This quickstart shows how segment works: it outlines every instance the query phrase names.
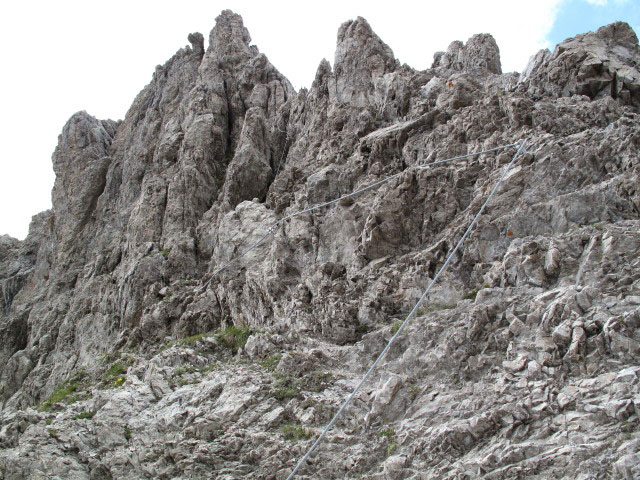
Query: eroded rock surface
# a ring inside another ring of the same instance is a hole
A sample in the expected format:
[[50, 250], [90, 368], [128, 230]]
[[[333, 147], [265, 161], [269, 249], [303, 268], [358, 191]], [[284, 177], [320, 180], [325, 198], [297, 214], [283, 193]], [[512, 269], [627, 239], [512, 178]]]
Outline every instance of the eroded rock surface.
[[[389, 355], [300, 474], [300, 478], [438, 479], [471, 478], [637, 478], [640, 452], [640, 341], [639, 50], [637, 37], [625, 23], [612, 24], [536, 54], [522, 74], [502, 74], [498, 46], [490, 35], [479, 34], [436, 55], [432, 68], [421, 72], [401, 63], [362, 17], [340, 26], [334, 66], [322, 60], [311, 88], [298, 92], [253, 44], [240, 16], [225, 10], [217, 19], [206, 48], [199, 32], [155, 73], [121, 122], [98, 120], [81, 111], [64, 126], [54, 157], [53, 209], [35, 216], [25, 241], [0, 236], [0, 473], [9, 479], [285, 478], [411, 309], [485, 199], [516, 150], [512, 148], [422, 170], [413, 166], [527, 139], [527, 153], [516, 162], [463, 247]], [[273, 226], [285, 216], [396, 174], [396, 178], [364, 193]], [[261, 243], [214, 277], [212, 273], [262, 239]]]

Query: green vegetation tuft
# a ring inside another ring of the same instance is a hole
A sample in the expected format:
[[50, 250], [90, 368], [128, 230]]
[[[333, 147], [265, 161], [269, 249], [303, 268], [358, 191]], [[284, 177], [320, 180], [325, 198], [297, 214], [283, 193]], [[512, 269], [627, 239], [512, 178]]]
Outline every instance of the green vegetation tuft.
[[296, 442], [300, 440], [307, 440], [311, 438], [314, 434], [313, 430], [307, 429], [300, 425], [290, 424], [281, 427], [281, 432], [287, 440], [291, 441]]
[[188, 346], [194, 345], [201, 341], [205, 338], [211, 337], [215, 335], [213, 332], [206, 332], [197, 334], [187, 337], [181, 339], [173, 340], [166, 344], [162, 349], [163, 351], [173, 346], [178, 345], [190, 345]]
[[295, 378], [288, 374], [274, 373], [276, 380], [274, 386], [270, 393], [271, 396], [281, 401], [299, 397], [302, 391], [321, 392], [335, 380], [334, 375], [328, 372], [324, 372], [320, 370], [316, 370], [306, 373], [300, 378]]
[[120, 357], [118, 353], [107, 353], [100, 358], [100, 364], [104, 365], [110, 363]]
[[472, 290], [463, 296], [463, 299], [466, 299], [475, 300], [477, 295], [479, 291], [483, 289], [488, 288], [488, 284], [485, 284], [480, 287]]
[[219, 362], [213, 362], [208, 365], [204, 367], [200, 370], [200, 373], [205, 374], [210, 372], [216, 369], [220, 366]]
[[417, 385], [413, 384], [409, 385], [409, 393], [411, 400], [415, 400], [417, 398], [420, 393], [420, 389]]
[[386, 451], [387, 457], [393, 454], [397, 448], [397, 444], [395, 442], [395, 430], [391, 427], [387, 426], [387, 427], [378, 431], [376, 435], [379, 438], [385, 438], [388, 444]]
[[395, 335], [400, 328], [402, 324], [402, 321], [397, 321], [393, 323], [391, 330], [391, 334], [394, 335]]
[[169, 250], [167, 249], [162, 249], [160, 252], [164, 259], [167, 259], [169, 255]]
[[50, 437], [55, 438], [57, 438], [57, 435], [58, 433], [56, 429], [48, 429], [48, 434], [49, 432]]
[[270, 394], [275, 398], [280, 401], [298, 397], [301, 392], [298, 380], [288, 375], [278, 375], [273, 389]]
[[52, 408], [54, 404], [63, 402], [66, 404], [71, 404], [88, 397], [86, 393], [84, 395], [80, 393], [84, 388], [83, 381], [85, 377], [84, 371], [80, 371], [70, 378], [61, 383], [51, 394], [47, 399], [42, 402], [39, 407], [39, 411], [48, 411]]
[[282, 354], [275, 354], [266, 358], [261, 362], [260, 363], [261, 366], [269, 370], [274, 371], [277, 366], [279, 362], [282, 357]]
[[132, 432], [130, 428], [126, 427], [124, 427], [124, 433], [123, 431], [124, 436], [127, 441], [130, 441], [132, 437]]
[[184, 366], [176, 368], [172, 373], [172, 377], [179, 377], [185, 374], [188, 374], [196, 372], [196, 368], [191, 365], [187, 365], [189, 366]]
[[367, 324], [358, 324], [355, 330], [356, 334], [360, 335], [364, 335], [369, 332], [370, 328]]
[[111, 367], [105, 372], [104, 377], [104, 379], [107, 380], [111, 377], [120, 376], [127, 373], [127, 368], [120, 362], [118, 361], [111, 365]]
[[382, 438], [382, 437], [386, 438], [389, 442], [393, 442], [393, 441], [395, 437], [395, 431], [392, 427], [388, 427], [378, 431], [376, 435], [378, 438]]
[[81, 412], [81, 413], [74, 416], [73, 418], [77, 420], [86, 419], [92, 419], [96, 412], [95, 411], [87, 410], [88, 411]]
[[321, 392], [335, 380], [334, 375], [328, 372], [324, 372], [320, 370], [315, 370], [305, 374], [298, 382], [298, 384], [302, 390], [314, 392]]
[[237, 327], [232, 325], [216, 333], [215, 337], [218, 344], [223, 347], [231, 350], [234, 355], [239, 349], [244, 348], [249, 337], [253, 333], [248, 327]]

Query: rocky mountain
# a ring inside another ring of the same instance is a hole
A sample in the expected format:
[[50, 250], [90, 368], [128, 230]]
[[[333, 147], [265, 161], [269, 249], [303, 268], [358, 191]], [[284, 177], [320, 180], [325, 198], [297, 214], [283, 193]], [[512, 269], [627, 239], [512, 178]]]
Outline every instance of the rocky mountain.
[[[5, 479], [284, 479], [397, 329], [480, 208], [516, 151], [513, 147], [422, 169], [416, 166], [526, 140], [526, 146], [426, 302], [297, 478], [438, 479], [565, 479], [640, 478], [640, 166], [640, 47], [632, 28], [619, 22], [568, 40], [533, 57], [523, 73], [502, 73], [498, 46], [489, 34], [476, 35], [435, 55], [432, 68], [420, 72], [400, 63], [362, 17], [339, 28], [334, 64], [321, 61], [311, 88], [297, 91], [253, 44], [239, 16], [226, 10], [217, 19], [206, 50], [200, 33], [155, 72], [122, 121], [100, 120], [80, 111], [65, 124], [52, 160], [56, 175], [52, 209], [35, 216], [25, 241], [0, 236], [0, 471]], [[392, 176], [396, 177], [358, 195], [280, 222], [284, 217]]]

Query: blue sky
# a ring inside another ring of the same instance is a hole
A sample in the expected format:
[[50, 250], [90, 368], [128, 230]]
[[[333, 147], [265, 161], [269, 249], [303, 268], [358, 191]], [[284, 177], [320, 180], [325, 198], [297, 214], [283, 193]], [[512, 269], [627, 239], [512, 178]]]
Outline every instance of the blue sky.
[[629, 23], [638, 35], [640, 28], [640, 0], [564, 0], [559, 4], [555, 21], [548, 35], [551, 49], [566, 38], [573, 37], [578, 34], [596, 30], [600, 27], [620, 20]]

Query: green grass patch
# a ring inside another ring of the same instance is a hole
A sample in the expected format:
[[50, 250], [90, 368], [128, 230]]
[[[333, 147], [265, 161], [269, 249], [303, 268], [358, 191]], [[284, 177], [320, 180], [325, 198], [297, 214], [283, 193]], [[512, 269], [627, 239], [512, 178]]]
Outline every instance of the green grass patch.
[[120, 357], [119, 353], [107, 353], [100, 358], [100, 364], [104, 365], [112, 362]]
[[302, 391], [319, 392], [323, 391], [326, 387], [332, 384], [335, 379], [334, 375], [328, 372], [324, 372], [319, 370], [315, 370], [307, 373], [300, 378], [295, 378], [290, 375], [278, 373], [274, 375], [276, 379], [274, 386], [270, 393], [271, 396], [281, 401], [299, 397]]
[[172, 373], [172, 377], [179, 377], [185, 374], [188, 374], [196, 372], [196, 368], [191, 365], [180, 367], [179, 367], [175, 369]]
[[229, 349], [235, 354], [240, 349], [244, 347], [250, 335], [254, 332], [245, 327], [230, 326], [224, 329], [214, 332], [208, 332], [196, 334], [188, 337], [171, 341], [160, 350], [163, 351], [176, 345], [193, 346], [200, 342], [205, 338], [214, 337], [216, 341], [221, 347]]
[[261, 366], [271, 371], [274, 371], [283, 355], [281, 354], [275, 354], [266, 358], [261, 362], [260, 363]]
[[121, 362], [117, 361], [117, 362], [113, 363], [110, 368], [106, 371], [103, 378], [106, 380], [110, 379], [112, 377], [120, 376], [126, 374], [127, 370], [127, 369]]
[[402, 321], [397, 321], [395, 322], [394, 322], [391, 328], [391, 334], [394, 335], [395, 335], [400, 328], [402, 324]]
[[212, 332], [204, 332], [206, 333], [201, 333], [180, 339], [170, 341], [170, 342], [163, 347], [161, 351], [163, 351], [173, 346], [178, 345], [192, 346], [203, 340], [205, 338], [211, 337], [216, 334]]
[[478, 293], [480, 290], [490, 287], [486, 284], [485, 284], [480, 287], [472, 290], [463, 296], [463, 299], [466, 299], [475, 300]]
[[364, 335], [369, 332], [370, 328], [367, 324], [358, 324], [355, 330], [356, 334], [359, 335]]
[[200, 373], [205, 374], [206, 374], [216, 369], [220, 366], [219, 362], [213, 362], [208, 365], [204, 367], [200, 370]]
[[49, 411], [55, 404], [60, 403], [71, 404], [83, 399], [88, 398], [88, 394], [82, 392], [86, 386], [82, 383], [85, 378], [85, 373], [82, 371], [77, 373], [72, 377], [63, 382], [40, 404], [39, 409], [41, 411]]
[[289, 424], [281, 427], [281, 432], [286, 439], [290, 441], [296, 442], [300, 440], [307, 440], [311, 438], [314, 434], [313, 430], [305, 428], [301, 425]]
[[167, 249], [162, 249], [160, 252], [162, 256], [166, 259], [169, 257], [169, 250]]
[[475, 300], [476, 296], [480, 289], [474, 289], [467, 293], [463, 296], [463, 299], [466, 299]]
[[420, 390], [421, 390], [418, 386], [414, 384], [410, 384], [408, 388], [409, 389], [409, 393], [411, 400], [415, 400], [418, 396], [420, 394]]
[[298, 380], [298, 384], [301, 390], [315, 392], [321, 392], [335, 380], [334, 375], [328, 372], [324, 372], [320, 370], [315, 370], [305, 374], [302, 378]]
[[273, 390], [270, 392], [271, 396], [281, 401], [298, 397], [301, 392], [299, 381], [288, 375], [277, 375], [276, 381]]
[[395, 431], [392, 427], [388, 427], [383, 429], [382, 429], [377, 432], [376, 435], [379, 438], [386, 438], [389, 442], [393, 442], [395, 438]]
[[130, 441], [132, 437], [132, 432], [130, 428], [126, 427], [124, 427], [123, 435], [127, 441]]
[[221, 330], [214, 335], [218, 344], [224, 348], [230, 349], [234, 355], [239, 349], [244, 348], [249, 337], [253, 333], [248, 327], [236, 327], [235, 325], [231, 325], [223, 330]]
[[77, 420], [86, 419], [92, 419], [96, 412], [94, 411], [88, 410], [83, 412], [82, 412], [74, 416], [73, 418]]
[[199, 383], [198, 380], [191, 380], [184, 378], [178, 378], [176, 385], [181, 387], [187, 385], [197, 383]]

